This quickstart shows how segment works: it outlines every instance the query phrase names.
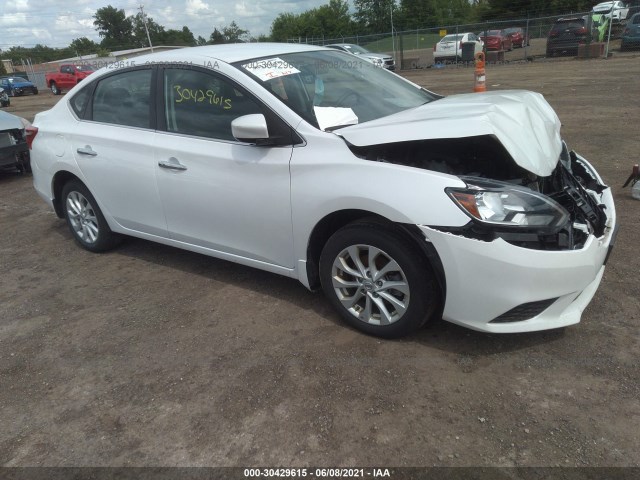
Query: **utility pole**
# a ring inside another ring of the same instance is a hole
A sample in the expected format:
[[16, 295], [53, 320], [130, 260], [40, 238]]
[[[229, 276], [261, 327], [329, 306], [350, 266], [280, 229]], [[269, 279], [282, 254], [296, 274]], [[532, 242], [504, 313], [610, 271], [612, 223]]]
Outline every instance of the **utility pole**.
[[146, 19], [146, 16], [143, 9], [143, 5], [141, 4], [139, 8], [140, 12], [141, 12], [144, 25], [149, 44], [152, 54], [153, 52], [153, 46], [151, 41], [149, 32]]

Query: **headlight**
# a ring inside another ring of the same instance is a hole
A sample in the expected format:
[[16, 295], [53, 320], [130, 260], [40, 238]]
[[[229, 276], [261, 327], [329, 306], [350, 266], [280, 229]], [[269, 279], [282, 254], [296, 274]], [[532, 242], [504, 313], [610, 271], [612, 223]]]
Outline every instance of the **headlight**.
[[379, 58], [372, 58], [372, 63], [373, 61], [374, 65], [379, 66], [383, 65], [383, 60]]
[[466, 189], [452, 188], [447, 188], [446, 192], [459, 207], [473, 219], [484, 223], [508, 227], [516, 227], [540, 230], [555, 230], [563, 226], [569, 219], [569, 214], [564, 208], [552, 199], [529, 189], [501, 182], [469, 177], [463, 179], [467, 185]]

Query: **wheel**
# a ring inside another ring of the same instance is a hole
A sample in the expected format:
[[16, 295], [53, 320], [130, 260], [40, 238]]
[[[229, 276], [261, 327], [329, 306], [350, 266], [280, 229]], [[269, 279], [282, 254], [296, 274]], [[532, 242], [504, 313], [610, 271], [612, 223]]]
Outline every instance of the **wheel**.
[[38, 95], [39, 93], [38, 89], [36, 89], [38, 88], [34, 89], [33, 93], [34, 95]]
[[385, 338], [396, 338], [415, 332], [432, 316], [440, 302], [439, 289], [430, 265], [422, 253], [398, 231], [391, 226], [378, 222], [354, 222], [339, 230], [327, 241], [320, 258], [320, 277], [323, 290], [328, 299], [349, 325], [366, 333]]
[[11, 88], [7, 90], [9, 91], [7, 92], [9, 97], [15, 97], [15, 93], [13, 89]]
[[55, 82], [52, 82], [50, 86], [51, 90], [54, 95], [60, 95], [61, 91], [60, 90]]
[[111, 249], [118, 243], [119, 237], [111, 231], [93, 196], [84, 184], [76, 180], [71, 180], [63, 186], [62, 197], [64, 214], [69, 228], [78, 244], [89, 251], [100, 252]]

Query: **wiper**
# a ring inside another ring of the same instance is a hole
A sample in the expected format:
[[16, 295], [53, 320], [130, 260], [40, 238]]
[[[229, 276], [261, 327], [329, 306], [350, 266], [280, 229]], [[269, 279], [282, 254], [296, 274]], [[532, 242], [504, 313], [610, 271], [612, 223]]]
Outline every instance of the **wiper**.
[[330, 126], [325, 128], [324, 131], [328, 132], [332, 132], [336, 130], [350, 126], [354, 125], [352, 124], [343, 124], [345, 125], [340, 125]]

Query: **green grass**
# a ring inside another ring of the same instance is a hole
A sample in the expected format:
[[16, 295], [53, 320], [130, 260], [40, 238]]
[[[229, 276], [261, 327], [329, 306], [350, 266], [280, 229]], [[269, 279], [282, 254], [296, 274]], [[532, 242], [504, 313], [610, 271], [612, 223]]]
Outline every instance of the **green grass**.
[[[417, 33], [404, 33], [402, 39], [404, 51], [419, 49], [432, 48], [441, 38], [438, 33]], [[392, 38], [390, 35], [384, 38], [364, 44], [362, 46], [373, 52], [391, 52], [393, 49], [393, 43]], [[395, 36], [395, 44], [397, 50], [399, 47], [399, 36]]]

